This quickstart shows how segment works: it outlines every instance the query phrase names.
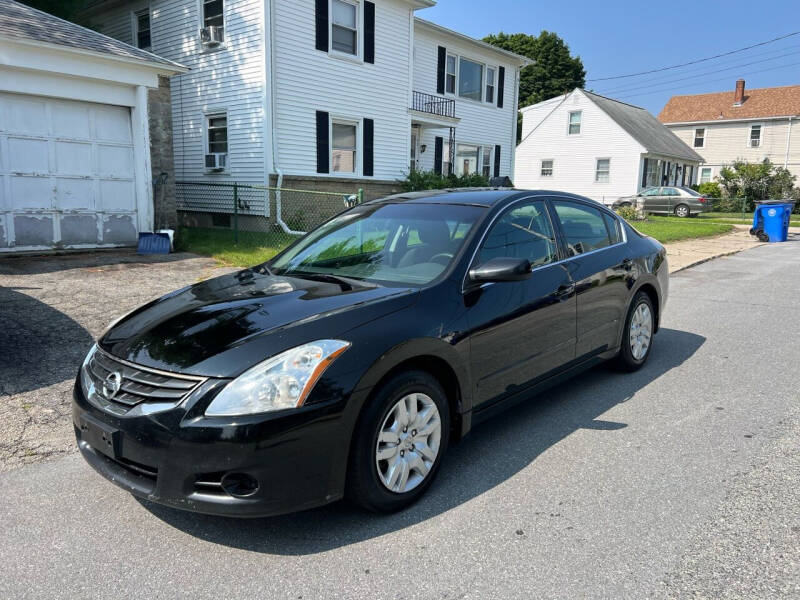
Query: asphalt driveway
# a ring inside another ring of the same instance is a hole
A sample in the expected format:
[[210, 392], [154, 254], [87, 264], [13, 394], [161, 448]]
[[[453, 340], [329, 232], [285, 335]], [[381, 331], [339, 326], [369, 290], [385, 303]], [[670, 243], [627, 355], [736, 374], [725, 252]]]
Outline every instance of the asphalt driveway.
[[[446, 456], [440, 478], [418, 505], [393, 516], [369, 516], [342, 503], [292, 516], [242, 521], [189, 514], [138, 501], [94, 473], [76, 454], [0, 474], [0, 598], [130, 597], [253, 598], [543, 598], [622, 597], [797, 598], [800, 594], [800, 409], [797, 373], [800, 348], [793, 330], [800, 317], [800, 242], [763, 246], [675, 274], [663, 325], [646, 368], [626, 376], [601, 368], [479, 426]], [[97, 316], [89, 331], [96, 334], [106, 323]], [[69, 316], [80, 325], [80, 311]]]
[[0, 472], [50, 457], [76, 452], [69, 415], [70, 390], [77, 368], [94, 340], [116, 318], [138, 306], [169, 291], [223, 272], [212, 259], [183, 254], [140, 256], [128, 250], [45, 257], [0, 257]]

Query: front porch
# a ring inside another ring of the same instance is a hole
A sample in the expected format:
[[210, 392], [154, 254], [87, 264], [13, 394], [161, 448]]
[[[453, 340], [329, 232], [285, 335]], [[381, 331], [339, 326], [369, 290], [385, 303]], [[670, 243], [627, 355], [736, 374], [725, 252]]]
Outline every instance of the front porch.
[[445, 130], [440, 133], [445, 135], [437, 135], [434, 153], [433, 170], [448, 175], [452, 173], [455, 160], [455, 130], [461, 119], [455, 115], [455, 100], [416, 91], [412, 91], [412, 106], [408, 110], [411, 119], [410, 170], [419, 170], [421, 162], [421, 155], [427, 151], [427, 145], [422, 142], [425, 132], [429, 130]]

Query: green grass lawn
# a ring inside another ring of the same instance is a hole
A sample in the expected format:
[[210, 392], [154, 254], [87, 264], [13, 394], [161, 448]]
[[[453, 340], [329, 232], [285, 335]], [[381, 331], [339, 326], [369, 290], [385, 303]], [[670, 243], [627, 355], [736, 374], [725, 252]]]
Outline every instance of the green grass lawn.
[[[741, 224], [752, 224], [753, 219], [751, 214], [745, 213], [745, 217], [743, 219], [741, 213], [708, 212], [710, 213], [702, 213], [696, 218], [700, 220]], [[790, 226], [800, 226], [800, 214], [792, 214], [790, 218]]]
[[734, 228], [732, 223], [707, 221], [698, 219], [658, 216], [650, 215], [647, 221], [633, 221], [629, 224], [642, 233], [652, 237], [662, 243], [672, 242], [682, 240], [715, 236], [730, 232]]
[[177, 248], [179, 250], [213, 257], [225, 266], [247, 267], [259, 264], [271, 258], [295, 239], [293, 236], [271, 232], [267, 233], [239, 231], [239, 244], [235, 243], [234, 231], [223, 229], [201, 228], [181, 228], [178, 233]]

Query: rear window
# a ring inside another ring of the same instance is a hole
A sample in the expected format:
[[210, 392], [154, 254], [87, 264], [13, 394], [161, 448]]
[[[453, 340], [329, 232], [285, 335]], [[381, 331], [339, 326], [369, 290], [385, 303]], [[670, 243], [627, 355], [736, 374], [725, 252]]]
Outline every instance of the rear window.
[[605, 221], [612, 244], [618, 243], [622, 241], [622, 238], [619, 220], [606, 213], [603, 213], [603, 217]]
[[702, 195], [701, 194], [691, 188], [685, 187], [681, 187], [680, 189], [692, 196], [698, 197]]
[[567, 241], [569, 255], [573, 256], [610, 246], [609, 233], [602, 214], [599, 210], [575, 203], [562, 201], [554, 201], [553, 205], [560, 221]]

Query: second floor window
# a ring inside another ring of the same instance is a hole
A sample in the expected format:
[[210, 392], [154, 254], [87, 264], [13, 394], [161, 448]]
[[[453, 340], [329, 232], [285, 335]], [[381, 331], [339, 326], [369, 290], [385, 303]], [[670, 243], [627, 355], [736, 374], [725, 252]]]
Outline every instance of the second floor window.
[[446, 62], [445, 87], [446, 93], [455, 94], [456, 88], [456, 68], [457, 58], [453, 55], [448, 55]]
[[342, 173], [355, 173], [356, 169], [357, 143], [357, 127], [354, 123], [340, 122], [333, 121], [332, 124], [332, 135], [331, 158], [332, 171]]
[[356, 56], [358, 53], [358, 12], [356, 4], [343, 0], [332, 0], [331, 39], [331, 48], [335, 51]]
[[149, 9], [145, 9], [134, 13], [136, 29], [136, 46], [141, 49], [148, 51], [151, 51], [151, 42], [150, 19]]
[[554, 161], [552, 159], [548, 160], [541, 160], [541, 177], [553, 177], [553, 165]]
[[466, 98], [478, 101], [482, 101], [483, 75], [483, 65], [461, 57], [460, 61], [458, 91], [460, 97]]
[[695, 128], [694, 143], [694, 148], [704, 148], [705, 132], [705, 128]]
[[203, 28], [214, 27], [219, 31], [219, 39], [222, 39], [224, 30], [223, 0], [203, 0]]
[[487, 68], [486, 85], [486, 94], [485, 101], [489, 103], [494, 103], [495, 93], [495, 68]]
[[750, 129], [749, 146], [754, 148], [760, 146], [761, 138], [761, 125], [752, 125]]
[[575, 135], [580, 134], [581, 128], [582, 111], [576, 111], [574, 112], [570, 112], [569, 114], [568, 133], [571, 135]]

